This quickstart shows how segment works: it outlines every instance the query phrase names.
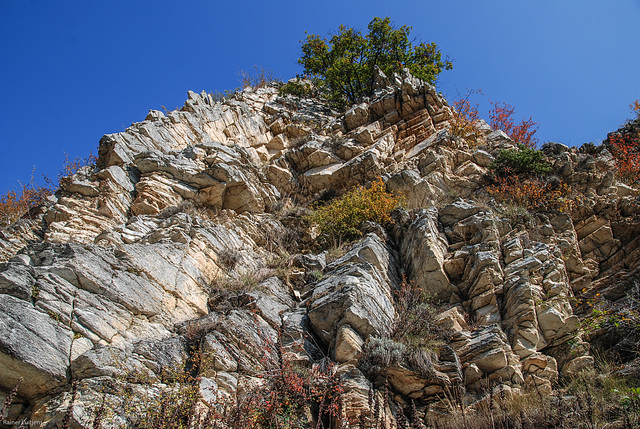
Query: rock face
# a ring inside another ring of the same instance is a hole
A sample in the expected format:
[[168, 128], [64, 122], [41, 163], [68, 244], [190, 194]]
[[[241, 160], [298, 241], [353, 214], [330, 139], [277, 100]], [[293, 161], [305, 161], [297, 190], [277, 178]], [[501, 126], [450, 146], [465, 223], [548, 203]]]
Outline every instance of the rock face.
[[[557, 144], [545, 144], [544, 151], [563, 180], [586, 197], [569, 213], [537, 214], [523, 224], [487, 199], [485, 174], [499, 150], [516, 146], [501, 132], [488, 129], [475, 147], [448, 131], [454, 112], [433, 87], [405, 73], [379, 88], [373, 98], [340, 115], [318, 101], [278, 95], [276, 87], [247, 89], [220, 103], [208, 94], [190, 93], [184, 108], [165, 114], [152, 110], [144, 121], [101, 139], [98, 162], [65, 179], [52, 202], [33, 220], [22, 220], [0, 233], [0, 389], [3, 398], [21, 380], [11, 413], [22, 418], [60, 426], [73, 382], [80, 382], [73, 417], [75, 424], [89, 425], [101, 392], [125, 382], [147, 394], [165, 381], [167, 367], [188, 367], [200, 377], [203, 398], [227, 397], [239, 402], [264, 382], [263, 375], [284, 362], [312, 368], [330, 359], [344, 387], [343, 412], [352, 419], [371, 415], [386, 378], [390, 387], [385, 419], [394, 428], [399, 411], [414, 401], [420, 414], [452, 387], [460, 388], [466, 406], [483, 399], [488, 386], [501, 386], [514, 394], [533, 388], [548, 395], [559, 377], [593, 364], [573, 300], [604, 285], [611, 299], [625, 299], [623, 283], [640, 271], [638, 190], [614, 181], [612, 156], [604, 149], [594, 156]], [[406, 209], [397, 210], [387, 230], [375, 224], [340, 257], [333, 258], [308, 246], [313, 237], [300, 208], [381, 176], [390, 190], [405, 196]], [[398, 291], [410, 280], [437, 300], [437, 319], [450, 330], [448, 342], [419, 362], [391, 339], [399, 316], [395, 304]], [[373, 344], [387, 348], [386, 365], [375, 374], [364, 364]]]

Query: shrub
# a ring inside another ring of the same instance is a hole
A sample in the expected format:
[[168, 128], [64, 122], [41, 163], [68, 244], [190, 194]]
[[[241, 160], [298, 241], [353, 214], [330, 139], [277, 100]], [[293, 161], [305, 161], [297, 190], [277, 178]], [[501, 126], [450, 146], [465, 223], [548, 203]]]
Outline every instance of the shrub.
[[499, 178], [507, 178], [516, 175], [527, 177], [536, 177], [545, 176], [551, 172], [551, 164], [546, 160], [544, 155], [541, 151], [521, 145], [518, 145], [517, 149], [505, 149], [501, 150], [498, 156], [489, 167], [492, 172]]
[[215, 91], [211, 93], [214, 102], [217, 102], [222, 103], [226, 101], [232, 97], [242, 89], [240, 88], [237, 88], [233, 89], [229, 89], [222, 91]]
[[337, 33], [329, 41], [317, 35], [308, 35], [302, 46], [302, 57], [298, 60], [307, 75], [318, 78], [325, 90], [329, 100], [341, 107], [348, 103], [353, 104], [373, 94], [375, 86], [375, 70], [377, 66], [387, 75], [399, 72], [405, 67], [409, 69], [413, 75], [428, 82], [433, 83], [442, 70], [452, 68], [451, 62], [442, 60], [442, 56], [435, 43], [423, 43], [413, 46], [409, 38], [411, 27], [407, 26], [396, 28], [392, 26], [390, 18], [381, 18], [375, 17], [368, 25], [369, 32], [363, 36], [360, 31], [341, 25]]
[[610, 148], [618, 169], [618, 177], [625, 182], [633, 185], [640, 183], [640, 138], [636, 132], [636, 135], [629, 133], [611, 133], [608, 139]]
[[0, 227], [6, 227], [25, 215], [29, 215], [32, 209], [43, 204], [47, 198], [53, 194], [56, 188], [68, 181], [70, 176], [74, 174], [81, 168], [88, 165], [95, 165], [97, 158], [90, 152], [88, 156], [84, 158], [80, 157], [70, 160], [68, 154], [65, 153], [65, 159], [62, 168], [58, 174], [57, 183], [45, 176], [44, 179], [46, 186], [41, 186], [36, 183], [32, 171], [32, 176], [28, 184], [25, 185], [21, 183], [19, 191], [9, 191], [0, 197]]
[[[86, 166], [95, 166], [97, 161], [97, 157], [90, 151], [89, 155], [85, 157], [77, 157], [72, 160], [69, 159], [69, 155], [65, 152], [65, 159], [63, 163], [63, 167], [58, 174], [58, 182], [62, 183], [64, 179], [68, 178], [78, 172], [82, 168]], [[47, 178], [44, 179], [49, 183], [54, 187], [58, 187], [50, 183], [51, 181]]]
[[437, 310], [434, 304], [434, 298], [423, 288], [403, 278], [399, 288], [394, 294], [397, 319], [390, 337], [412, 348], [419, 348], [434, 352], [443, 340], [448, 340], [451, 331], [436, 320]]
[[386, 185], [379, 177], [371, 184], [370, 188], [358, 187], [323, 206], [319, 207], [309, 215], [309, 220], [317, 225], [319, 229], [321, 242], [336, 245], [344, 240], [352, 240], [362, 236], [359, 227], [365, 221], [372, 221], [383, 225], [391, 222], [391, 212], [403, 204], [402, 198], [386, 191]]
[[7, 227], [22, 217], [29, 214], [33, 208], [41, 205], [53, 192], [51, 188], [37, 185], [32, 177], [28, 185], [20, 184], [21, 189], [18, 191], [9, 191], [0, 197], [0, 227]]
[[281, 96], [288, 95], [292, 95], [301, 98], [310, 98], [316, 96], [316, 91], [311, 81], [304, 79], [298, 78], [288, 82], [280, 87], [278, 93]]
[[495, 184], [487, 188], [488, 193], [500, 202], [525, 208], [532, 211], [555, 211], [566, 212], [571, 210], [576, 203], [576, 199], [571, 197], [571, 188], [564, 182], [560, 183], [553, 181], [545, 181], [538, 179], [523, 179], [517, 176], [503, 178], [497, 178]]
[[476, 144], [480, 136], [476, 123], [480, 118], [478, 110], [478, 104], [472, 106], [468, 98], [473, 94], [481, 91], [469, 91], [465, 98], [459, 99], [453, 102], [455, 109], [454, 119], [451, 123], [451, 134], [464, 138], [471, 144]]
[[242, 70], [240, 72], [241, 79], [241, 84], [243, 89], [248, 87], [259, 88], [265, 87], [269, 84], [276, 82], [280, 82], [280, 79], [276, 78], [273, 71], [266, 69], [262, 66], [254, 65], [254, 72], [246, 72]]
[[492, 128], [503, 130], [513, 140], [518, 143], [523, 145], [528, 148], [535, 148], [537, 144], [537, 140], [534, 136], [538, 128], [538, 124], [534, 122], [531, 117], [526, 121], [523, 119], [520, 124], [515, 125], [513, 118], [515, 111], [514, 107], [506, 103], [497, 103], [491, 102], [493, 107], [489, 114], [491, 120], [490, 124]]

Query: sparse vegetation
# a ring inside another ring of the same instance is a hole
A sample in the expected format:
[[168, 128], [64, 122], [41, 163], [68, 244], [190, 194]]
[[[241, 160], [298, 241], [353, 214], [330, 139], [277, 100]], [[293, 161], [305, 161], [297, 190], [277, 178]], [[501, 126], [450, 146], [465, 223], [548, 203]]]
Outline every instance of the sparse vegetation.
[[20, 189], [17, 191], [13, 190], [9, 191], [0, 197], [0, 227], [6, 227], [23, 217], [30, 217], [36, 214], [32, 211], [46, 202], [48, 197], [52, 195], [59, 186], [64, 184], [74, 174], [82, 167], [95, 164], [97, 158], [91, 153], [85, 158], [77, 157], [71, 161], [65, 152], [65, 159], [62, 168], [58, 174], [57, 183], [47, 177], [44, 178], [46, 185], [44, 186], [37, 184], [33, 172], [29, 183], [25, 184], [20, 183]]
[[0, 197], [0, 227], [7, 227], [22, 217], [30, 215], [32, 209], [39, 206], [44, 203], [49, 196], [52, 195], [52, 188], [41, 186], [36, 184], [32, 176], [30, 182], [25, 185], [20, 183], [20, 191], [9, 191]]
[[477, 123], [480, 119], [478, 108], [478, 104], [472, 105], [469, 99], [474, 94], [481, 92], [477, 90], [468, 90], [468, 91], [464, 98], [459, 98], [452, 103], [455, 109], [454, 118], [451, 123], [451, 133], [456, 136], [464, 138], [472, 147], [477, 144], [481, 136], [477, 126]]
[[238, 398], [213, 388], [209, 391], [201, 378], [192, 373], [190, 367], [207, 367], [206, 358], [197, 351], [190, 359], [191, 365], [184, 364], [162, 369], [161, 383], [151, 380], [143, 374], [127, 374], [114, 384], [114, 393], [106, 403], [106, 410], [96, 407], [93, 427], [98, 429], [102, 425], [100, 414], [118, 414], [131, 427], [150, 429], [171, 429], [184, 428], [207, 429], [301, 429], [311, 427], [331, 427], [342, 419], [339, 399], [344, 390], [331, 362], [322, 361], [310, 368], [298, 367], [285, 358], [279, 337], [277, 343], [263, 337], [259, 328], [255, 328], [263, 341], [261, 363], [266, 369], [253, 375], [262, 382], [256, 384], [253, 390]]
[[552, 211], [567, 212], [571, 210], [577, 201], [577, 197], [572, 197], [572, 189], [566, 183], [558, 181], [547, 181], [539, 179], [524, 179], [516, 175], [511, 177], [503, 178], [497, 178], [494, 184], [487, 188], [488, 193], [500, 203], [521, 207], [531, 211]]
[[399, 288], [394, 294], [394, 304], [396, 312], [396, 318], [393, 329], [388, 338], [383, 338], [372, 337], [367, 343], [364, 354], [361, 360], [361, 368], [367, 373], [373, 375], [384, 373], [386, 367], [399, 365], [410, 365], [414, 371], [428, 377], [433, 374], [433, 362], [437, 357], [441, 348], [448, 340], [451, 334], [450, 329], [436, 320], [437, 311], [433, 299], [425, 290], [414, 283], [403, 278]]
[[632, 380], [615, 374], [615, 369], [602, 361], [596, 369], [585, 371], [575, 377], [565, 379], [563, 385], [552, 395], [544, 395], [535, 389], [522, 395], [518, 394], [513, 395], [501, 388], [487, 388], [489, 395], [464, 414], [455, 407], [451, 407], [450, 412], [445, 415], [434, 413], [428, 415], [427, 420], [431, 426], [446, 429], [522, 428], [591, 429], [606, 427], [628, 429], [637, 428], [640, 423], [640, 402], [638, 380]]
[[241, 78], [241, 85], [243, 89], [246, 88], [251, 87], [255, 89], [264, 87], [275, 82], [281, 82], [281, 80], [275, 77], [273, 71], [266, 69], [261, 66], [255, 65], [253, 66], [254, 72], [248, 72], [241, 70], [239, 74]]

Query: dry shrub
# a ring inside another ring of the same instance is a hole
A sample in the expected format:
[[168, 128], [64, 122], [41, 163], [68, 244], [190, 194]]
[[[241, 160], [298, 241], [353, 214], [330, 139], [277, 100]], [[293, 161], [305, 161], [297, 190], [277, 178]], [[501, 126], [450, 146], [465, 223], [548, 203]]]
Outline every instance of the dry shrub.
[[6, 227], [21, 218], [25, 216], [29, 217], [33, 209], [43, 204], [48, 197], [53, 193], [51, 188], [37, 185], [32, 177], [31, 181], [27, 185], [20, 184], [21, 189], [18, 191], [9, 191], [0, 197], [0, 227]]
[[451, 124], [451, 132], [453, 135], [465, 138], [470, 145], [475, 146], [478, 142], [482, 135], [475, 123], [481, 119], [478, 110], [478, 104], [472, 105], [469, 100], [470, 96], [476, 93], [482, 93], [478, 90], [470, 90], [464, 98], [454, 101], [453, 104], [455, 108], [454, 118]]
[[640, 99], [638, 99], [633, 102], [629, 106], [632, 112], [638, 117], [640, 117]]
[[498, 201], [498, 202], [525, 208], [531, 211], [551, 211], [568, 212], [573, 208], [579, 198], [570, 196], [572, 192], [570, 186], [563, 182], [550, 181], [546, 181], [539, 179], [524, 179], [518, 176], [504, 178], [496, 178], [495, 183], [487, 188], [488, 193]]
[[265, 87], [271, 83], [276, 82], [280, 82], [280, 80], [274, 76], [273, 71], [266, 69], [262, 66], [255, 65], [253, 66], [254, 72], [248, 72], [241, 70], [239, 74], [241, 77], [241, 84], [243, 89], [248, 87], [259, 88]]
[[443, 341], [450, 339], [451, 331], [436, 320], [437, 312], [434, 298], [423, 288], [412, 281], [407, 281], [404, 277], [399, 288], [395, 293], [395, 307], [397, 316], [391, 338], [412, 347], [435, 351]]
[[437, 312], [433, 297], [416, 284], [403, 278], [400, 286], [394, 293], [394, 305], [396, 312], [396, 319], [389, 337], [372, 337], [368, 342], [361, 360], [361, 368], [364, 372], [374, 376], [385, 373], [385, 369], [390, 366], [403, 365], [408, 365], [416, 372], [428, 377], [433, 376], [433, 360], [437, 358], [441, 348], [451, 337], [451, 330], [436, 320]]
[[[72, 160], [70, 159], [68, 154], [65, 151], [65, 157], [62, 168], [58, 174], [58, 180], [59, 184], [63, 184], [66, 181], [80, 169], [86, 166], [93, 166], [97, 163], [97, 158], [91, 151], [88, 156], [84, 157], [77, 157]], [[44, 179], [51, 185], [51, 181], [47, 178]]]
[[28, 184], [24, 184], [20, 183], [20, 189], [17, 191], [12, 190], [1, 196], [0, 197], [0, 227], [6, 227], [24, 216], [30, 216], [33, 209], [43, 204], [47, 198], [53, 194], [56, 188], [74, 174], [82, 167], [95, 164], [97, 158], [91, 153], [85, 158], [77, 157], [71, 161], [65, 152], [65, 159], [62, 168], [58, 174], [58, 183], [56, 183], [48, 177], [44, 177], [46, 186], [37, 185], [33, 173]]
[[535, 390], [522, 394], [508, 394], [501, 388], [495, 388], [488, 392], [485, 399], [468, 408], [465, 415], [457, 407], [451, 407], [450, 412], [445, 415], [430, 413], [427, 419], [431, 426], [446, 429], [523, 428], [554, 429], [637, 428], [640, 423], [640, 389], [636, 381], [615, 374], [615, 370], [605, 364], [594, 370], [586, 371], [573, 378], [564, 380], [565, 384], [551, 395], [544, 395]]

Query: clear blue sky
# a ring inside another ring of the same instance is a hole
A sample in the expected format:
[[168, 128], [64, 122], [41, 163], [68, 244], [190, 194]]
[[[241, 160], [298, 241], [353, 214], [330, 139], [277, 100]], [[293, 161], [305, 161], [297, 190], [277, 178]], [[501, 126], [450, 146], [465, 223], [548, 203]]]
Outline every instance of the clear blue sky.
[[438, 87], [450, 100], [467, 88], [482, 89], [491, 100], [508, 102], [516, 107], [516, 114], [540, 122], [539, 139], [577, 145], [590, 141], [598, 142], [630, 116], [628, 105], [640, 96], [640, 0], [542, 0], [531, 2], [508, 0], [395, 1], [359, 0], [296, 2], [173, 0], [84, 1], [0, 0], [0, 143], [2, 150], [0, 169], [0, 194], [18, 186], [18, 180], [28, 183], [34, 165], [36, 180], [44, 174], [55, 178], [67, 153], [71, 158], [95, 153], [101, 135], [121, 131], [133, 122], [142, 121], [150, 109], [181, 107], [188, 91], [216, 91], [239, 86], [238, 72], [260, 64], [285, 80], [302, 71], [297, 64], [304, 32], [326, 35], [342, 24], [364, 30], [373, 16], [390, 16], [397, 25], [413, 25], [413, 34], [424, 41], [433, 41], [454, 61], [454, 70], [442, 73]]

